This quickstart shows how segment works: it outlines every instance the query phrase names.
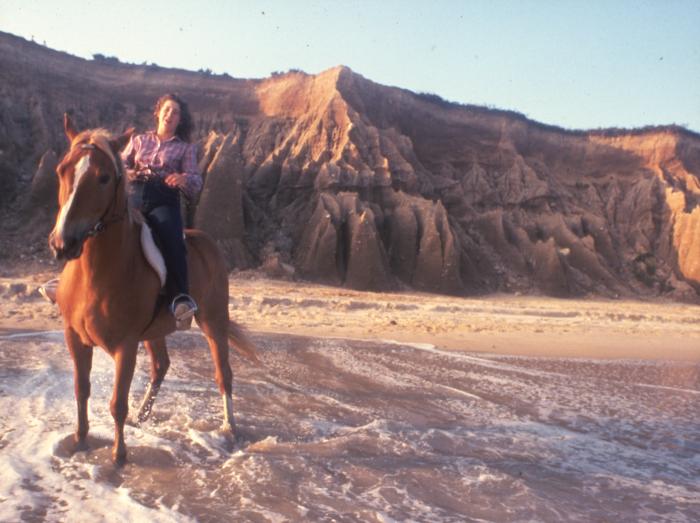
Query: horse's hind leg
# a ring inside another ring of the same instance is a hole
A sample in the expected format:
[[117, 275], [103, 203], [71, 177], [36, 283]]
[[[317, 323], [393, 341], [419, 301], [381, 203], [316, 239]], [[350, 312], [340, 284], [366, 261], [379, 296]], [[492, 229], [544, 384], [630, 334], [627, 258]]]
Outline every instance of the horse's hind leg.
[[110, 410], [115, 422], [115, 436], [112, 454], [113, 461], [118, 465], [124, 464], [126, 460], [126, 448], [124, 440], [124, 426], [128, 412], [128, 399], [129, 391], [134, 372], [138, 342], [133, 342], [117, 348], [111, 352], [115, 362], [116, 372], [112, 398], [110, 404]]
[[232, 371], [229, 362], [229, 351], [227, 331], [228, 321], [228, 317], [227, 319], [218, 322], [198, 321], [207, 340], [215, 367], [215, 379], [219, 388], [223, 401], [223, 410], [224, 418], [222, 426], [222, 430], [228, 430], [235, 435], [235, 423], [233, 413], [232, 390]]
[[90, 381], [90, 377], [93, 355], [93, 347], [83, 344], [76, 333], [71, 329], [65, 329], [65, 338], [74, 363], [74, 387], [77, 406], [78, 420], [75, 436], [76, 450], [85, 450], [87, 447], [86, 439], [89, 428], [87, 408], [87, 405], [91, 390]]
[[151, 363], [150, 378], [150, 382], [139, 409], [136, 420], [141, 423], [147, 420], [151, 413], [152, 407], [169, 367], [170, 362], [164, 337], [144, 342], [144, 345], [149, 355]]

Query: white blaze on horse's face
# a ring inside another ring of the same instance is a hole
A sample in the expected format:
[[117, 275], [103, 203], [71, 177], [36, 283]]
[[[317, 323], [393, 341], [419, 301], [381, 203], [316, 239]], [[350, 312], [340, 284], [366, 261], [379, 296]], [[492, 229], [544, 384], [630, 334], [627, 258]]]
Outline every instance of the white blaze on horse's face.
[[76, 192], [84, 176], [88, 171], [90, 167], [90, 156], [89, 153], [80, 158], [80, 159], [75, 166], [72, 190], [68, 198], [61, 208], [54, 230], [54, 235], [64, 241], [65, 239], [65, 234], [66, 220], [74, 202]]

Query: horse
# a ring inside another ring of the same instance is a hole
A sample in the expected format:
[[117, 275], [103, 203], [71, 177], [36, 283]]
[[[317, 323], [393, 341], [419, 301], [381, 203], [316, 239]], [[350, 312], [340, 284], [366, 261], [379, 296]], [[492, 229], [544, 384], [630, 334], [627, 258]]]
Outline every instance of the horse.
[[[119, 154], [133, 133], [133, 128], [116, 137], [102, 128], [77, 132], [69, 116], [64, 114], [64, 129], [71, 146], [56, 168], [59, 181], [59, 210], [54, 227], [49, 236], [49, 244], [56, 258], [67, 260], [56, 289], [56, 301], [63, 319], [65, 340], [74, 364], [74, 389], [77, 405], [77, 425], [74, 436], [76, 450], [87, 450], [88, 419], [87, 404], [90, 393], [90, 375], [94, 346], [100, 346], [114, 359], [115, 375], [110, 407], [115, 426], [112, 460], [118, 467], [126, 462], [127, 451], [124, 439], [124, 425], [127, 420], [129, 391], [134, 372], [139, 342], [143, 342], [150, 359], [150, 382], [135, 420], [137, 424], [146, 420], [170, 364], [165, 337], [176, 329], [175, 320], [160, 296], [161, 280], [144, 255], [140, 241], [144, 219], [128, 205], [127, 182]], [[227, 267], [214, 241], [202, 231], [187, 229], [185, 233], [191, 293], [199, 306], [195, 319], [208, 343], [215, 368], [215, 380], [223, 399], [224, 411], [223, 429], [236, 437], [232, 403], [232, 373], [229, 361], [229, 341], [240, 354], [259, 364], [256, 347], [248, 338], [243, 327], [229, 318], [228, 306], [229, 298]]]

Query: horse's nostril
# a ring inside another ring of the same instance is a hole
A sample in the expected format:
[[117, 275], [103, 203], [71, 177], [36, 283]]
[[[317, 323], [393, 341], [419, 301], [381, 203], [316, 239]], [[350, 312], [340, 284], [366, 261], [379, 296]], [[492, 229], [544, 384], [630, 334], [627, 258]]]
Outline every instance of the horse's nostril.
[[83, 243], [82, 239], [72, 236], [65, 239], [61, 251], [60, 249], [59, 258], [64, 258], [68, 260], [72, 260], [77, 258], [82, 254]]
[[49, 237], [49, 246], [55, 258], [60, 260], [63, 259], [73, 259], [79, 256], [82, 250], [81, 240], [74, 236], [62, 237], [52, 232]]
[[52, 244], [51, 243], [50, 248], [50, 249], [55, 259], [59, 260], [63, 259], [64, 255], [64, 250]]

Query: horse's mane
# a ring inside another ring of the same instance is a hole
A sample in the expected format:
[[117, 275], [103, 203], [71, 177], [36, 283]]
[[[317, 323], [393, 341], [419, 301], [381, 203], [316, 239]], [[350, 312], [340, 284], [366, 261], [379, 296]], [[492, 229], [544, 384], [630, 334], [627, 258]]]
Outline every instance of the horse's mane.
[[[95, 129], [88, 129], [81, 132], [76, 135], [71, 142], [71, 149], [77, 146], [84, 145], [92, 145], [107, 155], [113, 164], [118, 178], [124, 178], [124, 172], [123, 164], [119, 155], [115, 155], [109, 142], [114, 139], [114, 134], [103, 128], [97, 128]], [[128, 219], [130, 223], [136, 222], [141, 223], [132, 211], [131, 206], [127, 204]], [[123, 184], [125, 198], [129, 199], [126, 191], [127, 183]]]

